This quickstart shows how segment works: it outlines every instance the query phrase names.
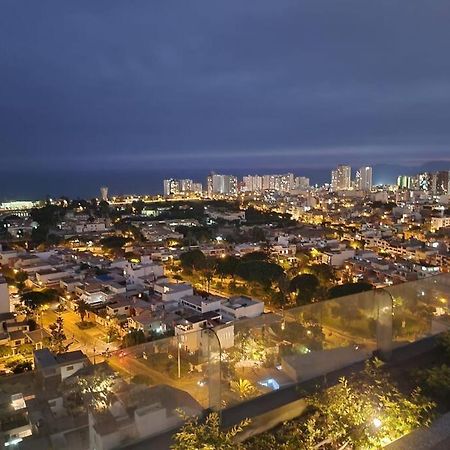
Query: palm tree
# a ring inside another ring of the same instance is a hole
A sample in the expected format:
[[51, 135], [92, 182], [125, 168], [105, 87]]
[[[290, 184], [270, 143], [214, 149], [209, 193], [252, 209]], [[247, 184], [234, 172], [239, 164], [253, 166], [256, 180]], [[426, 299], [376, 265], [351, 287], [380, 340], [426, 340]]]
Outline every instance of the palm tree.
[[82, 322], [84, 322], [84, 319], [88, 311], [88, 306], [89, 306], [86, 301], [82, 300], [79, 300], [77, 303], [76, 311], [80, 316]]
[[231, 390], [237, 393], [242, 400], [251, 396], [256, 392], [256, 388], [255, 387], [249, 380], [245, 379], [238, 379], [240, 380], [233, 381], [232, 380], [230, 384]]

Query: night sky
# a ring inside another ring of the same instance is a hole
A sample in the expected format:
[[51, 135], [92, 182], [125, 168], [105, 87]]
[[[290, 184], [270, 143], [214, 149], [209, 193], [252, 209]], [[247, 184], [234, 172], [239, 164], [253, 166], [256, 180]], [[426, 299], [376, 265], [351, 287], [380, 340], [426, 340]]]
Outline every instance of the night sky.
[[160, 170], [195, 169], [226, 171], [239, 167], [250, 171], [323, 168], [339, 163], [419, 165], [431, 160], [450, 160], [450, 2], [446, 0], [351, 0], [297, 0], [111, 1], [36, 1], [2, 0], [0, 7], [0, 153], [3, 170], [91, 169], [96, 167], [113, 170], [149, 167]]

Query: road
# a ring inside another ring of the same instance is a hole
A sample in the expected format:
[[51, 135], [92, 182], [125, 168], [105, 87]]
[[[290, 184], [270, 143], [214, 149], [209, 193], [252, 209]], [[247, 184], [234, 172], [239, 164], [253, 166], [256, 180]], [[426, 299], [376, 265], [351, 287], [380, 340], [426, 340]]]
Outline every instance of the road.
[[156, 367], [150, 367], [148, 362], [141, 358], [137, 358], [134, 354], [122, 356], [116, 354], [108, 359], [108, 364], [116, 371], [124, 375], [131, 377], [138, 375], [147, 375], [152, 381], [152, 385], [165, 384], [185, 391], [192, 395], [203, 407], [209, 407], [209, 391], [207, 386], [200, 386], [196, 383], [205, 376], [201, 374], [190, 374], [179, 379], [172, 378]]
[[[109, 350], [114, 350], [118, 347], [116, 343], [105, 343], [106, 330], [98, 324], [91, 328], [87, 329], [80, 329], [76, 324], [81, 321], [79, 315], [72, 311], [66, 311], [60, 314], [64, 321], [63, 327], [67, 338], [68, 343], [71, 342], [70, 350], [82, 350], [88, 356], [96, 362], [100, 362], [101, 357], [99, 355]], [[42, 325], [44, 329], [50, 332], [49, 326], [56, 321], [58, 314], [51, 308], [42, 312]]]

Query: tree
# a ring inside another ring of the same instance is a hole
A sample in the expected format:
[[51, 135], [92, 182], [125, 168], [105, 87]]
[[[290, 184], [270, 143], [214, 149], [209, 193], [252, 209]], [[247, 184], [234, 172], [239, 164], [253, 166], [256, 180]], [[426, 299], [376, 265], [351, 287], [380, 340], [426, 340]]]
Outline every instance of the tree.
[[242, 256], [241, 260], [244, 262], [253, 261], [267, 261], [268, 257], [268, 253], [261, 251], [253, 251], [255, 252], [246, 253], [246, 254]]
[[304, 416], [285, 423], [280, 430], [275, 432], [275, 448], [342, 449], [365, 449], [380, 448], [417, 428], [428, 424], [435, 404], [421, 394], [420, 390], [415, 389], [408, 395], [402, 394], [391, 380], [389, 376], [382, 371], [379, 361], [367, 362], [365, 371], [361, 374], [352, 375], [349, 379], [341, 378], [336, 385], [306, 399], [309, 406]]
[[291, 280], [290, 287], [291, 292], [296, 293], [296, 299], [297, 305], [305, 305], [311, 303], [318, 289], [320, 284], [319, 280], [316, 275], [310, 274], [302, 274], [298, 275]]
[[82, 377], [78, 379], [78, 385], [77, 387], [82, 395], [87, 397], [90, 407], [97, 411], [102, 411], [106, 409], [110, 406], [112, 398], [114, 397], [113, 390], [116, 380], [116, 376], [105, 373], [100, 370], [93, 375], [86, 377]]
[[129, 347], [140, 344], [146, 342], [145, 333], [141, 330], [133, 330], [129, 332], [123, 337], [122, 344], [123, 347]]
[[170, 449], [175, 450], [243, 450], [246, 446], [236, 441], [236, 437], [240, 433], [250, 424], [250, 420], [246, 419], [242, 421], [237, 425], [227, 431], [222, 430], [218, 413], [213, 412], [209, 414], [204, 422], [199, 422], [199, 418], [188, 418], [183, 412], [179, 413], [186, 422], [180, 430], [175, 434], [173, 438], [175, 442]]
[[256, 282], [266, 287], [270, 287], [271, 283], [274, 282], [281, 277], [284, 273], [283, 268], [277, 264], [264, 261], [255, 260], [255, 261], [241, 262], [237, 267], [237, 275], [247, 281], [251, 281]]
[[129, 239], [126, 238], [121, 236], [109, 236], [100, 240], [100, 244], [104, 247], [109, 250], [117, 250], [123, 247], [125, 244]]
[[210, 285], [213, 279], [216, 272], [216, 260], [213, 258], [207, 258], [205, 262], [205, 266], [203, 270], [203, 275], [205, 279], [206, 283], [206, 288], [208, 295], [210, 291]]
[[25, 282], [28, 278], [28, 274], [24, 271], [18, 271], [15, 275], [15, 279], [16, 285], [19, 291], [21, 291], [23, 290], [25, 286]]
[[194, 270], [199, 270], [203, 269], [206, 265], [206, 257], [202, 251], [195, 249], [197, 250], [192, 250], [181, 254], [180, 257], [181, 266], [185, 269]]
[[82, 300], [80, 300], [77, 302], [76, 311], [79, 315], [81, 319], [81, 322], [84, 323], [84, 319], [88, 311], [88, 306], [89, 306], [86, 301]]
[[363, 282], [359, 282], [355, 283], [346, 283], [341, 285], [337, 285], [330, 288], [328, 292], [328, 296], [330, 299], [335, 298], [351, 295], [364, 292], [369, 291], [373, 289], [373, 285], [369, 283]]
[[248, 380], [239, 378], [241, 379], [235, 380], [230, 382], [230, 386], [231, 390], [238, 394], [241, 399], [245, 399], [250, 397], [254, 395], [256, 391], [256, 390], [255, 386]]
[[439, 400], [444, 401], [448, 404], [450, 403], [450, 366], [443, 364], [418, 372], [418, 377], [420, 384], [424, 386], [424, 392], [431, 394], [435, 398], [439, 398]]
[[225, 258], [221, 258], [217, 259], [216, 266], [217, 273], [222, 277], [227, 276], [234, 277], [236, 273], [236, 269], [240, 261], [237, 257], [233, 256], [226, 256]]
[[6, 357], [11, 356], [13, 352], [11, 347], [6, 345], [0, 345], [0, 358], [2, 358]]
[[50, 331], [50, 346], [53, 351], [57, 353], [64, 353], [68, 349], [69, 345], [64, 344], [67, 338], [64, 332], [64, 324], [62, 316], [58, 316], [55, 323], [49, 325]]
[[312, 264], [308, 269], [309, 272], [314, 275], [319, 279], [321, 285], [325, 286], [329, 286], [335, 279], [333, 268], [329, 265], [322, 263], [318, 264]]
[[278, 289], [280, 294], [280, 304], [279, 306], [283, 309], [289, 303], [291, 290], [290, 289], [290, 281], [288, 277], [284, 274], [277, 280]]
[[21, 296], [26, 305], [33, 310], [35, 310], [39, 307], [47, 303], [53, 302], [58, 298], [58, 294], [56, 290], [52, 289], [45, 289], [41, 291], [29, 291], [23, 292]]
[[12, 371], [14, 374], [18, 374], [33, 370], [33, 366], [31, 362], [27, 361], [25, 361], [17, 364], [13, 367]]

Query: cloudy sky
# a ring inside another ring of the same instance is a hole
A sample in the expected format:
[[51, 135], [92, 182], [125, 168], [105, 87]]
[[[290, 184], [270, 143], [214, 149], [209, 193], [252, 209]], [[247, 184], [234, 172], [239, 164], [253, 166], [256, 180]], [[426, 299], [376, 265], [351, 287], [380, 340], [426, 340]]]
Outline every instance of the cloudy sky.
[[355, 164], [399, 163], [412, 165], [431, 160], [450, 160], [450, 2], [446, 0], [327, 0], [232, 0], [54, 1], [1, 0], [0, 9], [0, 151], [2, 165], [13, 167], [116, 167], [171, 166], [217, 168], [238, 167], [328, 167], [339, 162]]

